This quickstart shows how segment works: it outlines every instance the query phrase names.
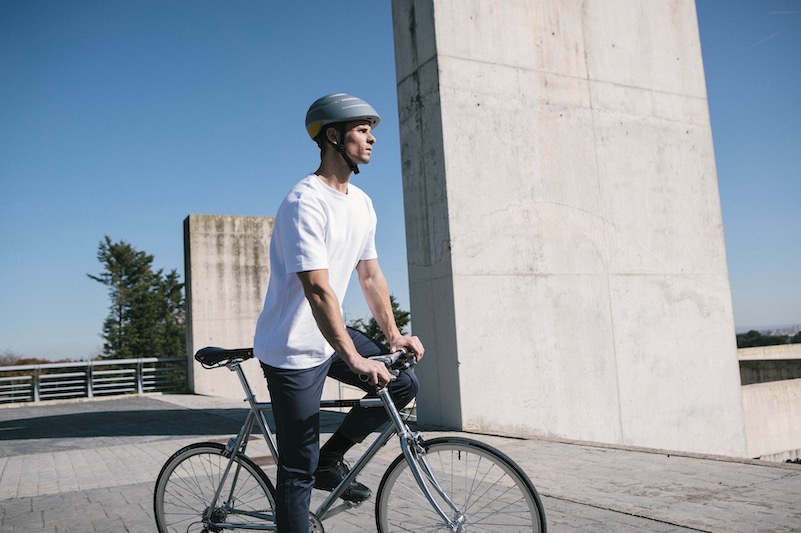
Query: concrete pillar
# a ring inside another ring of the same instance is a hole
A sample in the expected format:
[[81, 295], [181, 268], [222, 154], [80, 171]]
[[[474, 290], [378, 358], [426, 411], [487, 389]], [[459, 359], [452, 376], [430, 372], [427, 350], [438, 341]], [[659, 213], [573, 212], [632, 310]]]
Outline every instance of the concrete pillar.
[[424, 339], [430, 354], [420, 366], [419, 418], [428, 425], [522, 435], [540, 435], [687, 451], [743, 456], [746, 449], [731, 301], [698, 28], [693, 0], [607, 0], [600, 2], [529, 0], [394, 0], [393, 9], [412, 316], [415, 333]]
[[[205, 370], [190, 357], [199, 349], [208, 346], [231, 348], [251, 347], [257, 318], [262, 308], [269, 278], [269, 244], [273, 226], [273, 217], [255, 217], [208, 215], [189, 215], [184, 222], [186, 299], [187, 303], [188, 345], [191, 373], [190, 380], [197, 394], [238, 399], [245, 397], [235, 374], [225, 369]], [[258, 362], [254, 360], [245, 363], [247, 375], [259, 398], [268, 399], [266, 384]]]

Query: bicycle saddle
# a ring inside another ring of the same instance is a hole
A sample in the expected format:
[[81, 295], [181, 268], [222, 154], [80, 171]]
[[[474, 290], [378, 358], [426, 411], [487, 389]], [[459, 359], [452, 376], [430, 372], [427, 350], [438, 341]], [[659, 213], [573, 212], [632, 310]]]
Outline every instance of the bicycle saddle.
[[252, 348], [226, 349], [218, 347], [205, 347], [197, 352], [193, 358], [205, 366], [211, 366], [225, 364], [235, 360], [242, 361], [252, 358], [253, 356]]

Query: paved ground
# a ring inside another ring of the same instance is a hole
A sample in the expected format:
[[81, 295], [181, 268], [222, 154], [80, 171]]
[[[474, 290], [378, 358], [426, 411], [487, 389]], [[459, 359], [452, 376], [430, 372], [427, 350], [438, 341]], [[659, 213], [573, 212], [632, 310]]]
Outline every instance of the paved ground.
[[[0, 533], [46, 532], [51, 533], [150, 533], [155, 531], [152, 507], [152, 488], [160, 468], [169, 455], [186, 444], [202, 440], [226, 439], [237, 430], [246, 412], [241, 402], [186, 395], [156, 395], [0, 408]], [[507, 453], [525, 469], [542, 495], [551, 532], [743, 532], [801, 532], [801, 466], [671, 454], [533, 439], [522, 440], [472, 434]], [[373, 506], [368, 502], [325, 523], [326, 531], [341, 532], [374, 531]], [[375, 468], [370, 467], [359, 479], [375, 490], [384, 466], [398, 453], [397, 445], [387, 446], [381, 451]], [[339, 415], [332, 414], [325, 421], [328, 432]]]

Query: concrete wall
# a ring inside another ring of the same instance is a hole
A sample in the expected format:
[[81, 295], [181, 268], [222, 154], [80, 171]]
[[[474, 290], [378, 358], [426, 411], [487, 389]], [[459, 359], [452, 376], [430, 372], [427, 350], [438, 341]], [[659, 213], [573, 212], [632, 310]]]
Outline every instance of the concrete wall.
[[801, 379], [801, 344], [789, 344], [785, 345], [779, 345], [738, 349], [738, 355], [742, 385], [794, 379]]
[[743, 382], [742, 392], [749, 457], [780, 461], [801, 457], [801, 378], [797, 375], [801, 364], [801, 344], [792, 344], [738, 349], [738, 354]]
[[785, 344], [781, 345], [763, 346], [759, 347], [739, 348], [737, 351], [739, 361], [743, 362], [750, 361], [788, 360], [797, 360], [801, 359], [801, 344]]
[[534, 434], [679, 450], [740, 456], [747, 454], [728, 274], [694, 1], [607, 0], [602, 2], [527, 0], [395, 0], [393, 10], [412, 315], [415, 333], [425, 340], [429, 353], [418, 372], [423, 386], [418, 405], [420, 419], [429, 425], [523, 435]]
[[[198, 349], [208, 346], [239, 348], [251, 346], [257, 318], [262, 308], [269, 277], [269, 245], [273, 224], [273, 217], [250, 217], [215, 215], [189, 215], [184, 222], [186, 295], [188, 315], [188, 349], [190, 358]], [[190, 361], [192, 390], [198, 394], [238, 399], [245, 398], [235, 374], [225, 369], [205, 370], [192, 357]], [[259, 397], [267, 397], [266, 384], [258, 362], [254, 360], [244, 364], [250, 380]]]
[[746, 385], [742, 387], [743, 402], [745, 414], [748, 451], [750, 457], [776, 461], [782, 461], [801, 457], [801, 379], [788, 380]]

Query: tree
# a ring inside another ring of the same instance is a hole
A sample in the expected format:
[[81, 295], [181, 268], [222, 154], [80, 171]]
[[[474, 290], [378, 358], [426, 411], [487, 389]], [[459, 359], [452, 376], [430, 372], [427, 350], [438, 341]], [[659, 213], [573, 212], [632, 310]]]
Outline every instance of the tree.
[[[370, 316], [369, 320], [359, 319], [351, 321], [348, 325], [363, 332], [368, 336], [383, 344], [387, 344], [387, 339], [374, 318]], [[406, 327], [410, 321], [410, 312], [401, 310], [399, 305], [394, 295], [390, 295], [390, 301], [397, 326], [403, 335], [407, 335]]]
[[21, 359], [21, 356], [9, 350], [4, 350], [0, 355], [0, 366], [6, 366], [17, 365], [19, 360]]
[[185, 306], [183, 292], [183, 284], [179, 282], [177, 273], [174, 269], [165, 275], [162, 269], [152, 271], [153, 256], [137, 250], [125, 241], [114, 243], [106, 235], [98, 250], [98, 259], [104, 266], [104, 271], [98, 275], [87, 274], [89, 278], [108, 286], [111, 302], [108, 316], [104, 323], [102, 336], [104, 340], [103, 355], [107, 357], [126, 358], [179, 355], [186, 351]]
[[801, 343], [801, 331], [792, 336], [788, 335], [776, 335], [766, 334], [755, 330], [751, 330], [746, 333], [738, 334], [736, 336], [738, 348], [766, 346]]

